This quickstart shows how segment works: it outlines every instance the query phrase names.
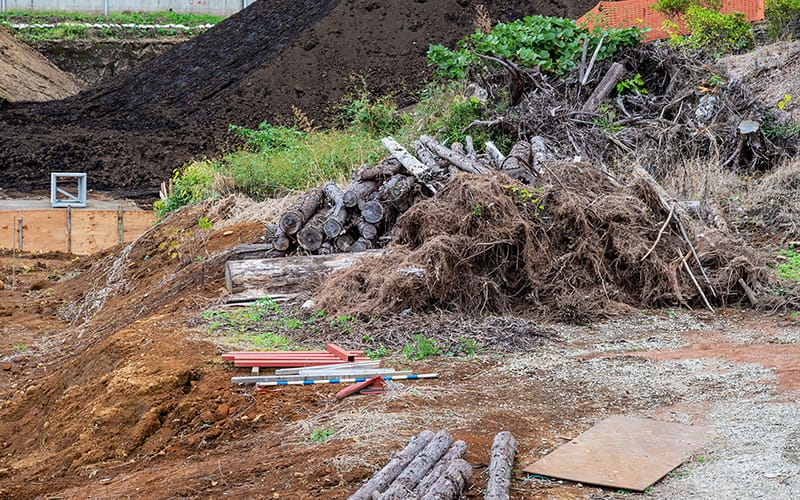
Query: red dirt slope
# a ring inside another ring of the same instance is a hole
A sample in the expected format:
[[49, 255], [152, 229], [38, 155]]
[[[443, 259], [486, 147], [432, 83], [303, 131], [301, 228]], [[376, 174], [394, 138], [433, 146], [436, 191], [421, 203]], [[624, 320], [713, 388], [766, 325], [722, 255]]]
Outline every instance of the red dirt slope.
[[[385, 1], [355, 0], [261, 0], [201, 35], [146, 64], [139, 72], [108, 81], [68, 99], [40, 105], [0, 105], [0, 128], [6, 131], [0, 149], [1, 186], [25, 190], [45, 188], [50, 170], [89, 172], [90, 187], [126, 196], [154, 197], [159, 183], [171, 174], [172, 170], [193, 157], [215, 153], [228, 139], [226, 128], [231, 123], [252, 126], [265, 119], [274, 120], [289, 114], [294, 104], [318, 122], [325, 120], [325, 112], [346, 90], [348, 76], [358, 72], [366, 76], [369, 86], [376, 91], [409, 91], [419, 87], [428, 72], [424, 56], [429, 43], [451, 43], [473, 30], [476, 0]], [[494, 18], [505, 19], [535, 14], [578, 16], [596, 4], [595, 0], [483, 0]]]

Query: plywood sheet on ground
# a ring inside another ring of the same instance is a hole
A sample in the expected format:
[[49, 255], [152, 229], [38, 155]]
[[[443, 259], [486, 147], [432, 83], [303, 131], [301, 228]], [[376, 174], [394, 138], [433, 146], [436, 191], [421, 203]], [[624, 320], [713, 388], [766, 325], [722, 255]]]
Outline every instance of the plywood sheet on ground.
[[71, 232], [72, 238], [72, 252], [81, 255], [90, 254], [105, 248], [109, 248], [119, 243], [118, 226], [118, 216], [117, 211], [107, 210], [91, 211], [71, 210], [72, 226]]
[[686, 460], [692, 452], [710, 440], [712, 433], [708, 427], [686, 425], [618, 415], [610, 417], [596, 425], [579, 436], [523, 470], [530, 473], [584, 483], [640, 491], [644, 490]]

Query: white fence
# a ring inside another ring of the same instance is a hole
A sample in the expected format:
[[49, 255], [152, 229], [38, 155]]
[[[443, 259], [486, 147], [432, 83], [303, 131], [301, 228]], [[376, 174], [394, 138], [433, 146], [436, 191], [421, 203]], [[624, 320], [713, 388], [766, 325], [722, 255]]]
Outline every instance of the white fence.
[[186, 13], [220, 15], [227, 16], [242, 10], [256, 0], [0, 0], [0, 11], [63, 11], [105, 14], [124, 11], [139, 12], [152, 12], [173, 11], [179, 13]]

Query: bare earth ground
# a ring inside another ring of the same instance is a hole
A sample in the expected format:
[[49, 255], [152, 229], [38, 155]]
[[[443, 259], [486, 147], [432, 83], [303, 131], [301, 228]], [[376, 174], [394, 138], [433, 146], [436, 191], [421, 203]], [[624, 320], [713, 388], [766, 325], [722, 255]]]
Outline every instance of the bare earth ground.
[[[513, 431], [520, 448], [512, 485], [512, 498], [624, 498], [632, 495], [585, 485], [529, 478], [518, 470], [610, 415], [618, 413], [713, 427], [717, 438], [643, 496], [653, 498], [795, 498], [800, 488], [800, 434], [793, 422], [800, 420], [800, 326], [789, 319], [744, 311], [726, 310], [718, 312], [645, 311], [624, 319], [589, 326], [541, 325], [522, 318], [464, 319], [438, 315], [391, 319], [381, 324], [362, 324], [337, 339], [342, 345], [358, 344], [364, 334], [393, 336], [435, 331], [437, 325], [453, 325], [453, 336], [500, 325], [519, 341], [516, 353], [495, 346], [474, 357], [436, 358], [409, 364], [398, 354], [385, 360], [385, 365], [441, 374], [438, 379], [399, 384], [385, 396], [359, 396], [335, 401], [336, 386], [290, 387], [263, 393], [231, 385], [228, 378], [237, 372], [219, 361], [219, 334], [209, 333], [198, 319], [200, 312], [217, 306], [222, 282], [215, 255], [236, 244], [257, 241], [261, 225], [241, 222], [198, 236], [190, 229], [197, 215], [183, 212], [179, 219], [145, 236], [136, 247], [78, 261], [62, 255], [0, 257], [0, 366], [0, 498], [345, 498], [422, 428], [446, 429], [470, 445], [466, 457], [476, 468], [467, 497], [482, 498], [491, 439], [500, 429]], [[311, 442], [311, 432], [324, 427], [337, 431], [324, 443]], [[195, 247], [165, 245], [179, 234]], [[11, 266], [17, 268], [16, 289], [11, 289]], [[298, 332], [296, 341], [313, 337], [311, 330]], [[186, 258], [189, 250], [207, 258]]]

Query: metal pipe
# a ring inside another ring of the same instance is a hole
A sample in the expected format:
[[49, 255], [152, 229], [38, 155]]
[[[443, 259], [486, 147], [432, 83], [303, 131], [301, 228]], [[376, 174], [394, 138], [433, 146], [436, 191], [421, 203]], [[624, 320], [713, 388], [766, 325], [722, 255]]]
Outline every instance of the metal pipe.
[[[307, 380], [289, 381], [263, 382], [257, 383], [257, 387], [292, 385], [307, 385], [328, 384], [351, 383], [358, 383], [366, 381], [374, 377], [357, 377], [355, 378], [337, 378], [321, 380]], [[386, 381], [401, 380], [413, 380], [431, 378], [435, 378], [439, 375], [433, 372], [429, 374], [416, 374], [393, 376], [382, 376], [381, 378]]]
[[71, 208], [69, 205], [67, 208], [67, 248], [66, 250], [68, 254], [71, 253], [72, 224], [71, 223]]
[[18, 225], [19, 239], [18, 248], [20, 252], [22, 252], [24, 247], [23, 246], [23, 219], [19, 217], [18, 221]]
[[109, 0], [104, 0], [104, 16], [108, 16], [109, 14]]

